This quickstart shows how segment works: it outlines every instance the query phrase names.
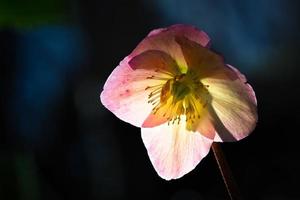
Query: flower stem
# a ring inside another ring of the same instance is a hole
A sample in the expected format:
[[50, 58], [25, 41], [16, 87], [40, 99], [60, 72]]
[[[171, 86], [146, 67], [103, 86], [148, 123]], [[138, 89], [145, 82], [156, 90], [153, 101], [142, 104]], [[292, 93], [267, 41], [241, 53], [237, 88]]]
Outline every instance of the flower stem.
[[231, 200], [241, 200], [244, 198], [242, 198], [237, 186], [227, 161], [219, 143], [215, 143], [215, 141], [212, 145], [212, 149], [216, 160], [224, 182], [228, 193]]

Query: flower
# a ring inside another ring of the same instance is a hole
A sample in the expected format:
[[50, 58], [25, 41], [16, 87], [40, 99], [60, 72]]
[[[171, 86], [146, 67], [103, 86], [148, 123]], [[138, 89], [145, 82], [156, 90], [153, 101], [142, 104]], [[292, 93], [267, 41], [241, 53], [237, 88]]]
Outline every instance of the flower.
[[142, 139], [147, 149], [148, 154], [155, 169], [160, 176], [167, 180], [179, 178], [191, 171], [209, 152], [212, 142], [238, 141], [251, 133], [257, 123], [257, 104], [255, 94], [252, 88], [246, 81], [245, 76], [232, 66], [225, 64], [221, 56], [209, 49], [210, 40], [206, 33], [191, 26], [183, 25], [174, 25], [167, 28], [153, 30], [148, 35], [112, 72], [105, 84], [101, 96], [101, 103], [119, 118], [124, 121], [141, 128]]

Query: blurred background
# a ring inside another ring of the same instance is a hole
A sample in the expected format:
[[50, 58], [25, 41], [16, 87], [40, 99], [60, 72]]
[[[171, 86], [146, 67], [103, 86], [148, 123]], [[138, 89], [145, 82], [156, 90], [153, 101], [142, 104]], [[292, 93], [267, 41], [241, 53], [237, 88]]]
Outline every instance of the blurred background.
[[258, 101], [259, 120], [255, 131], [246, 139], [236, 143], [224, 143], [222, 146], [241, 190], [246, 199], [277, 200], [294, 200], [300, 198], [299, 182], [300, 178], [299, 150], [298, 146], [299, 100], [300, 46], [299, 5], [298, 1], [270, 0], [151, 0], [122, 0], [116, 1], [82, 0], [0, 0], [0, 97], [1, 101], [0, 140], [0, 199], [25, 200], [71, 200], [83, 199], [87, 200], [152, 199], [179, 200], [187, 199], [196, 200], [207, 200], [228, 199], [224, 184], [214, 158], [211, 153], [189, 174], [178, 180], [168, 182], [158, 177], [150, 162], [140, 136], [140, 129], [119, 120], [101, 105], [99, 95], [106, 79], [114, 68], [152, 29], [178, 23], [191, 24], [207, 32], [212, 40], [212, 47], [223, 54], [227, 62], [241, 70], [255, 89]]

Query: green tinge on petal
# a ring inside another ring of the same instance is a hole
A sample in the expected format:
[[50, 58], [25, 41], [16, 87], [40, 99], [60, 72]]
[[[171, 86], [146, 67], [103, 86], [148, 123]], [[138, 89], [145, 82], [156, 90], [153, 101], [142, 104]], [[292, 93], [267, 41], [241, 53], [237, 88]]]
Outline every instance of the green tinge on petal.
[[220, 68], [224, 67], [224, 63], [222, 57], [216, 54], [207, 48], [204, 47], [192, 41], [187, 38], [181, 36], [179, 36], [175, 38], [176, 42], [178, 43], [181, 49], [185, 59], [187, 67], [187, 73], [190, 73], [195, 74], [201, 78], [210, 76], [216, 70]]

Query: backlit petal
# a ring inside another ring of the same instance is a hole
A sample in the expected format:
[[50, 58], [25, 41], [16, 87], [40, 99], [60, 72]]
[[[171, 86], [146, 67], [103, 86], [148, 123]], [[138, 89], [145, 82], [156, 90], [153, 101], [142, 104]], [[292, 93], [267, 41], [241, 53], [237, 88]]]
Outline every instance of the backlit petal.
[[157, 126], [168, 121], [168, 119], [160, 114], [153, 114], [151, 113], [145, 120], [142, 125], [143, 128], [149, 128]]
[[175, 33], [175, 35], [180, 35], [185, 37], [205, 47], [209, 46], [210, 42], [210, 39], [208, 35], [204, 32], [193, 26], [181, 24], [175, 24], [177, 25], [173, 25], [167, 28], [161, 28], [153, 30], [147, 35], [150, 36], [154, 36], [159, 34], [163, 32], [169, 31]]
[[210, 114], [213, 118], [213, 122], [216, 132], [218, 133], [219, 139], [215, 140], [230, 141], [234, 141], [242, 139], [250, 134], [253, 130], [256, 125], [257, 119], [257, 111], [256, 106], [257, 104], [255, 94], [251, 86], [247, 83], [244, 75], [243, 75], [236, 69], [231, 66], [226, 66], [221, 70], [216, 70], [214, 74], [209, 77], [202, 79], [201, 83], [209, 85], [208, 90], [212, 98]]
[[212, 51], [185, 37], [181, 36], [177, 36], [175, 40], [179, 45], [181, 49], [184, 56], [185, 62], [186, 62], [189, 69], [188, 73], [196, 73], [200, 78], [209, 77], [214, 71], [224, 67], [224, 65], [223, 58], [217, 54]]
[[179, 74], [179, 69], [174, 59], [164, 52], [163, 51], [155, 50], [148, 50], [132, 58], [129, 62], [129, 64], [134, 70], [139, 69], [151, 70], [155, 70], [158, 72], [166, 73], [174, 76], [178, 74]]
[[216, 136], [216, 133], [215, 128], [213, 123], [213, 119], [211, 115], [210, 114], [209, 109], [208, 109], [210, 105], [208, 105], [206, 109], [204, 109], [200, 119], [196, 121], [194, 126], [195, 126], [194, 130], [198, 131], [200, 133], [204, 136], [212, 140], [214, 140]]
[[186, 174], [195, 168], [196, 166], [208, 153], [212, 143], [212, 141], [203, 136], [197, 132], [191, 132], [186, 130], [185, 117], [182, 116], [181, 124], [180, 122], [179, 126], [177, 123], [168, 125], [167, 123], [151, 128], [142, 128], [142, 138], [148, 152], [148, 154], [153, 165], [158, 174], [163, 178], [167, 180], [179, 178]]
[[147, 79], [147, 77], [160, 74], [152, 70], [139, 69], [133, 70], [128, 64], [128, 57], [126, 57], [120, 64], [118, 67], [116, 67], [107, 80], [104, 86], [104, 88], [101, 94], [101, 100], [102, 104], [112, 112], [119, 118], [124, 121], [136, 126], [140, 127], [151, 112], [153, 106], [148, 103], [148, 99], [149, 91], [145, 89], [149, 86], [161, 85], [165, 82], [161, 80]]
[[191, 26], [181, 25], [175, 25], [170, 27], [162, 29], [158, 29], [151, 32], [149, 34], [136, 48], [129, 56], [131, 58], [148, 50], [157, 50], [165, 52], [169, 55], [175, 60], [182, 71], [185, 71], [187, 66], [184, 57], [180, 48], [177, 42], [175, 41], [175, 37], [179, 36], [183, 36], [200, 45], [205, 46], [209, 45], [209, 38], [204, 32], [197, 29]]

